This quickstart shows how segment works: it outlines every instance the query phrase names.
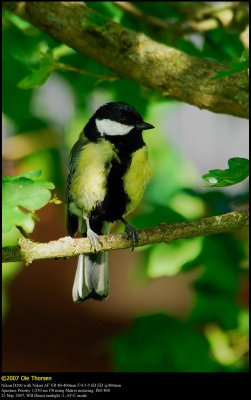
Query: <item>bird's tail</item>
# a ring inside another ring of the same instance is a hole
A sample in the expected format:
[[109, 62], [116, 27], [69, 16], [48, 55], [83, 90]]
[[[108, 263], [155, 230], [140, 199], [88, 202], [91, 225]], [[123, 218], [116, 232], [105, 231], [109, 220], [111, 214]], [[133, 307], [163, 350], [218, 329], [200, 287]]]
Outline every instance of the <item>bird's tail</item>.
[[106, 251], [101, 253], [97, 253], [86, 255], [79, 255], [78, 261], [72, 293], [74, 303], [75, 302], [83, 302], [90, 298], [97, 300], [102, 300], [108, 296], [109, 288], [109, 280], [108, 259], [108, 255]]

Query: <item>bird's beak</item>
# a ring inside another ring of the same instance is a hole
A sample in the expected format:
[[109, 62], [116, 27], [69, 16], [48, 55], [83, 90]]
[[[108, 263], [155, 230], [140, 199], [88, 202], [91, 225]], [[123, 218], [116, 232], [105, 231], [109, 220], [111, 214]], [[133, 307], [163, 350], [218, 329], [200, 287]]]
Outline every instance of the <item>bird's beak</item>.
[[139, 130], [146, 130], [155, 128], [154, 126], [150, 124], [143, 121], [144, 122], [140, 122], [136, 124], [136, 129]]

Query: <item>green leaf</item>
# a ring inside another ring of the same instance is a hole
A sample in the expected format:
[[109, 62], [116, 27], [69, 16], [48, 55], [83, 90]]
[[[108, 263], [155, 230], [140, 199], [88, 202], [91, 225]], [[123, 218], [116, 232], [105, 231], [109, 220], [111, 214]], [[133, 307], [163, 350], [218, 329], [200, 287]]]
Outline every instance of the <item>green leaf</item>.
[[55, 70], [56, 66], [55, 60], [54, 60], [52, 51], [47, 51], [43, 56], [38, 69], [29, 75], [24, 78], [18, 83], [18, 87], [22, 89], [30, 89], [39, 86], [43, 85], [48, 79], [53, 71]]
[[201, 251], [201, 246], [202, 238], [193, 238], [189, 240], [181, 240], [172, 243], [168, 245], [163, 243], [153, 246], [149, 252], [148, 260], [147, 265], [147, 273], [150, 278], [155, 278], [163, 276], [173, 276], [180, 272], [183, 266], [184, 265], [192, 261], [198, 257]]
[[8, 233], [14, 226], [20, 226], [28, 233], [32, 232], [35, 224], [34, 219], [34, 211], [40, 209], [48, 203], [51, 197], [50, 189], [54, 189], [54, 183], [36, 179], [41, 175], [41, 171], [36, 171], [34, 172], [14, 177], [12, 176], [6, 176], [2, 178], [3, 211], [3, 233]]
[[208, 372], [219, 371], [221, 367], [211, 358], [209, 344], [203, 335], [191, 328], [187, 323], [181, 322], [165, 314], [155, 314], [153, 315], [143, 316], [136, 319], [132, 328], [129, 332], [117, 337], [113, 342], [113, 350], [115, 366], [120, 372]]
[[[29, 73], [29, 69], [20, 60], [16, 58], [17, 53], [25, 50], [27, 58], [31, 58], [35, 48], [37, 45], [34, 39], [25, 35], [24, 33], [12, 25], [9, 29], [3, 32], [3, 38], [2, 42], [3, 46], [2, 54], [4, 54], [2, 62], [2, 68], [3, 72], [2, 79], [3, 102], [2, 107], [5, 114], [14, 121], [19, 131], [26, 130], [27, 128], [23, 123], [30, 115], [30, 103], [32, 91], [24, 91], [18, 88], [17, 84], [23, 77]], [[19, 46], [21, 42], [23, 46]]]
[[[20, 176], [23, 177], [33, 179], [38, 178], [42, 175], [42, 171], [40, 170], [35, 170], [37, 171], [26, 172], [28, 173], [24, 173]], [[3, 179], [3, 181], [8, 182], [16, 181], [17, 177], [18, 176], [4, 176]]]
[[226, 29], [222, 27], [216, 29], [208, 31], [204, 33], [204, 38], [203, 55], [207, 58], [212, 58], [216, 59], [222, 63], [226, 64], [230, 64], [234, 60], [238, 59], [243, 52], [244, 49], [238, 33]]
[[53, 48], [53, 58], [56, 60], [60, 59], [62, 57], [66, 57], [75, 54], [76, 52], [75, 50], [64, 44], [61, 44], [56, 47]]
[[247, 49], [245, 49], [237, 60], [238, 61], [231, 61], [230, 64], [230, 68], [226, 70], [222, 71], [219, 71], [216, 75], [211, 78], [211, 80], [214, 80], [224, 78], [224, 77], [233, 75], [242, 71], [248, 70], [249, 66], [249, 53]]
[[209, 182], [201, 186], [208, 187], [221, 187], [230, 186], [238, 183], [246, 179], [249, 175], [249, 160], [242, 158], [236, 157], [228, 160], [229, 168], [225, 170], [215, 169], [216, 170], [211, 170], [206, 174], [201, 177], [205, 180]]
[[233, 75], [242, 71], [244, 71], [248, 69], [249, 67], [249, 61], [247, 60], [244, 61], [234, 62], [230, 64], [230, 69], [226, 70], [220, 71], [214, 75], [211, 79], [211, 80], [215, 80], [223, 78], [229, 76]]
[[32, 26], [29, 22], [19, 17], [13, 13], [7, 12], [7, 14], [5, 16], [7, 19], [9, 21], [14, 25], [20, 30], [22, 31], [26, 31], [28, 29]]

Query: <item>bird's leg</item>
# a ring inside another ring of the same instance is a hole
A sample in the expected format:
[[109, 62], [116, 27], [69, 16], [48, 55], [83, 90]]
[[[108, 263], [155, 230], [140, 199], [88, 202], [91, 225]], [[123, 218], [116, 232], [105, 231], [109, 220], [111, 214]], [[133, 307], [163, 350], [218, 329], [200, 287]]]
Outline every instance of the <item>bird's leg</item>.
[[97, 234], [92, 230], [90, 226], [90, 222], [89, 218], [85, 217], [84, 218], [86, 222], [86, 224], [87, 232], [86, 230], [87, 237], [91, 243], [91, 244], [95, 251], [98, 251], [100, 247], [101, 244], [102, 246], [102, 243], [98, 234]]
[[138, 243], [138, 233], [136, 229], [131, 225], [127, 223], [128, 222], [123, 219], [125, 218], [121, 218], [121, 221], [124, 223], [125, 227], [125, 232], [130, 240], [132, 241], [132, 250], [133, 252], [134, 248]]

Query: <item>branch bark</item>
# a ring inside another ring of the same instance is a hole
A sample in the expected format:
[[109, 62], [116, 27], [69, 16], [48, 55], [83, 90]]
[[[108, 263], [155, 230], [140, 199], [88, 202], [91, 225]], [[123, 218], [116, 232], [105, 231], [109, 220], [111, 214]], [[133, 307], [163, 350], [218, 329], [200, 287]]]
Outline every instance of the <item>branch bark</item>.
[[[229, 232], [236, 230], [248, 225], [249, 210], [247, 209], [237, 211], [196, 221], [172, 224], [163, 223], [154, 228], [144, 229], [138, 231], [139, 240], [136, 247], [163, 242], [170, 243], [175, 240]], [[2, 248], [2, 262], [24, 261], [28, 264], [35, 260], [70, 257], [85, 253], [94, 253], [89, 241], [87, 238], [75, 239], [67, 236], [56, 241], [52, 241], [48, 243], [36, 243], [24, 238], [20, 239], [19, 246], [7, 247]], [[131, 247], [131, 241], [126, 238], [125, 234], [112, 234], [100, 237], [102, 244], [100, 251], [115, 250], [129, 248]]]
[[91, 9], [81, 2], [34, 2], [4, 2], [5, 8], [25, 19], [49, 35], [55, 40], [65, 44], [109, 67], [120, 77], [125, 77], [135, 81], [142, 85], [157, 91], [162, 95], [218, 113], [228, 114], [241, 117], [248, 118], [248, 75], [243, 72], [218, 80], [210, 80], [219, 71], [226, 69], [226, 67], [214, 61], [194, 57], [155, 41], [145, 35], [126, 28], [112, 21]]

